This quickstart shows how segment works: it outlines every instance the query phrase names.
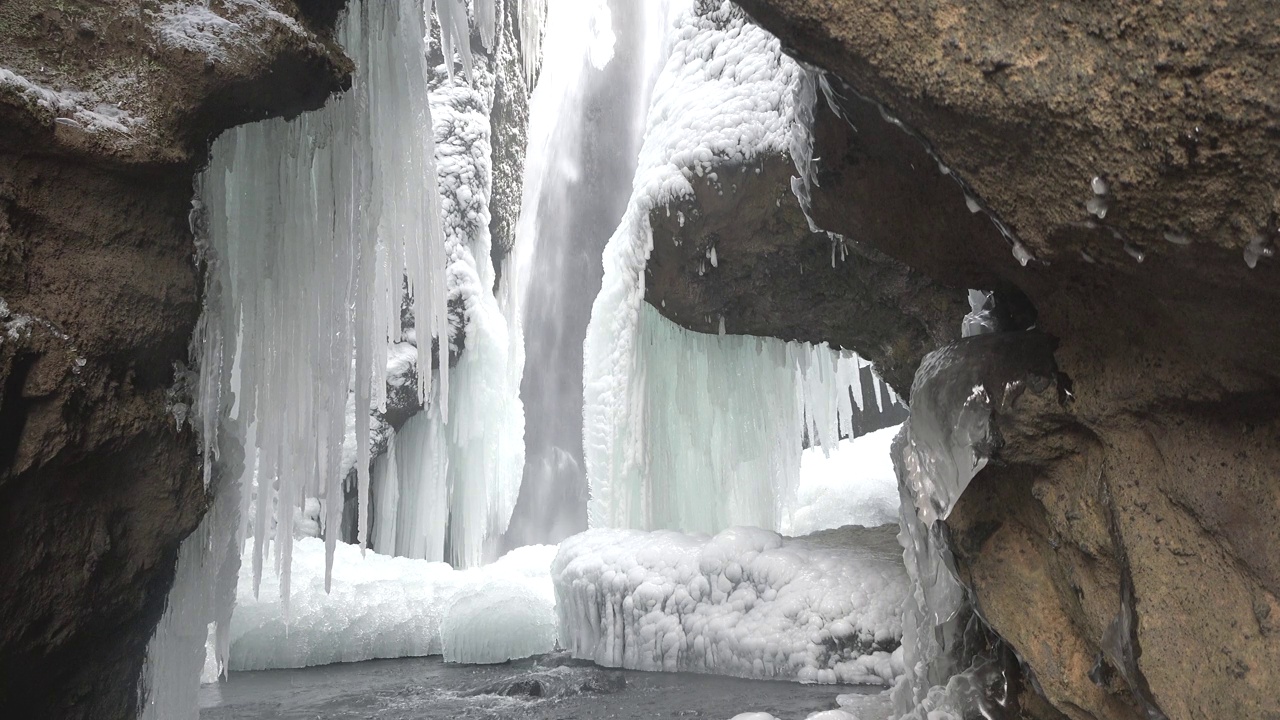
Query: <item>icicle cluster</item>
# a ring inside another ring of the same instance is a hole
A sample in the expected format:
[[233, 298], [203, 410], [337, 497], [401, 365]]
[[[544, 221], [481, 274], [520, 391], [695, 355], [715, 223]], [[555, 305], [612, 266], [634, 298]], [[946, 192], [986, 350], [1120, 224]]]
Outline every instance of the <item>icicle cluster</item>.
[[[202, 364], [201, 412], [206, 428], [217, 428], [217, 403], [208, 403], [218, 375], [236, 374], [240, 420], [252, 429], [248, 463], [255, 471], [255, 586], [261, 581], [263, 554], [274, 522], [275, 566], [287, 597], [293, 508], [313, 496], [326, 500], [324, 525], [335, 529], [340, 522], [342, 488], [341, 455], [349, 393], [354, 393], [354, 407], [384, 406], [388, 343], [402, 339], [401, 313], [406, 282], [416, 326], [418, 368], [432, 368], [432, 338], [447, 339], [444, 244], [437, 184], [422, 180], [436, 176], [427, 92], [422, 6], [411, 2], [367, 2], [351, 10], [339, 36], [357, 66], [352, 90], [320, 111], [289, 121], [272, 121], [236, 128], [217, 141], [202, 185], [212, 248], [211, 271], [226, 278], [221, 307], [207, 306], [208, 325], [222, 324], [222, 337], [206, 336], [207, 355], [236, 327], [243, 341], [238, 364]], [[368, 497], [369, 413], [355, 412], [359, 496]], [[436, 397], [448, 398], [448, 362], [438, 362]], [[433, 374], [419, 371], [418, 397], [426, 399]], [[330, 554], [338, 533], [328, 532]]]
[[534, 84], [541, 64], [542, 52], [541, 48], [548, 9], [548, 0], [515, 0], [518, 4], [518, 12], [520, 23], [519, 31], [523, 63], [526, 81], [532, 88]]
[[849, 434], [854, 409], [863, 409], [858, 370], [867, 364], [854, 354], [835, 351], [826, 346], [784, 342], [773, 338], [700, 334], [678, 327], [647, 304], [642, 308], [633, 377], [622, 379], [614, 389], [627, 395], [629, 412], [614, 415], [616, 424], [588, 435], [608, 442], [606, 458], [602, 444], [588, 447], [590, 489], [589, 522], [592, 527], [663, 528], [712, 533], [738, 524], [777, 529], [791, 507], [798, 483], [803, 438], [826, 448], [834, 447], [842, 433]]
[[[462, 486], [482, 485], [480, 509], [465, 518], [485, 535], [505, 527], [519, 482], [521, 427], [517, 390], [523, 361], [519, 343], [506, 342], [508, 322], [492, 294], [494, 273], [488, 259], [488, 127], [478, 132], [473, 118], [448, 124], [470, 128], [460, 136], [471, 159], [439, 174], [427, 88], [440, 87], [427, 63], [425, 0], [353, 2], [338, 35], [357, 68], [351, 92], [292, 122], [270, 121], [228, 131], [212, 149], [213, 161], [198, 183], [191, 219], [200, 260], [207, 265], [206, 305], [192, 343], [191, 357], [200, 370], [193, 415], [205, 451], [204, 479], [216, 502], [202, 526], [184, 543], [167, 613], [149, 647], [144, 690], [147, 717], [191, 718], [209, 622], [216, 622], [216, 666], [224, 668], [241, 539], [253, 533], [252, 574], [256, 593], [270, 547], [287, 616], [295, 517], [318, 505], [326, 539], [326, 588], [343, 504], [343, 479], [353, 465], [357, 471], [360, 542], [367, 543], [370, 501], [391, 519], [379, 531], [401, 532], [416, 556], [441, 553], [449, 508], [439, 494], [449, 467], [457, 467]], [[403, 509], [393, 491], [370, 498], [371, 435], [385, 435], [386, 426], [371, 428], [369, 408], [386, 409], [387, 374], [408, 365], [404, 350], [416, 357], [416, 392], [426, 408], [377, 467], [380, 480], [401, 464], [414, 500]], [[465, 0], [436, 0], [446, 61], [440, 75], [452, 75], [455, 48], [469, 79], [477, 75], [471, 53]], [[457, 345], [464, 322], [473, 328], [466, 338], [471, 358], [459, 367], [463, 398], [450, 394], [447, 350]], [[480, 0], [475, 14], [486, 47], [496, 43], [500, 3]], [[456, 537], [453, 546], [478, 559], [478, 542]], [[492, 106], [492, 77], [477, 91]], [[447, 316], [446, 294], [466, 319]], [[455, 82], [453, 99], [474, 100]], [[458, 504], [475, 494], [458, 490]]]

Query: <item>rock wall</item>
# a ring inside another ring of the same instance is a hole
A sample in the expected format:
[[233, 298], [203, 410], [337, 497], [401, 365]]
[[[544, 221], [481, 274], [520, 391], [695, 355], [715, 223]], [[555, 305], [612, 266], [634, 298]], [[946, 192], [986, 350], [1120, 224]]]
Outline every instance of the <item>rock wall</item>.
[[202, 281], [188, 224], [193, 179], [215, 134], [236, 123], [316, 107], [348, 81], [349, 63], [329, 38], [334, 3], [279, 0], [199, 4], [123, 1], [108, 4], [11, 0], [0, 5], [0, 326], [0, 583], [0, 706], [15, 716], [51, 718], [128, 718], [135, 712], [143, 651], [163, 608], [180, 540], [196, 526], [207, 504], [195, 437], [170, 411], [185, 400], [173, 365], [187, 360], [187, 344], [199, 313]]
[[1010, 643], [1053, 708], [1038, 715], [1078, 719], [1280, 717], [1280, 605], [1280, 335], [1273, 320], [1280, 309], [1279, 265], [1271, 255], [1278, 230], [1280, 130], [1280, 8], [1269, 2], [1085, 3], [916, 3], [741, 0], [742, 6], [801, 58], [825, 70], [839, 118], [820, 97], [814, 156], [820, 158], [812, 212], [817, 225], [868, 245], [947, 287], [994, 289], [1009, 330], [1035, 326], [1053, 338], [1061, 392], [1028, 397], [994, 419], [1003, 442], [948, 518], [962, 575], [984, 620]]
[[[830, 344], [855, 351], [873, 362], [878, 373], [904, 398], [908, 396], [917, 365], [927, 352], [960, 336], [959, 318], [969, 310], [963, 289], [943, 287], [864, 242], [836, 240], [812, 231], [790, 187], [795, 168], [789, 156], [769, 156], [750, 167], [717, 167], [715, 173], [693, 178], [694, 195], [650, 213], [655, 245], [646, 267], [646, 300], [671, 321], [698, 332], [717, 333], [723, 316], [726, 332]], [[717, 261], [712, 265], [708, 256], [714, 248]]]

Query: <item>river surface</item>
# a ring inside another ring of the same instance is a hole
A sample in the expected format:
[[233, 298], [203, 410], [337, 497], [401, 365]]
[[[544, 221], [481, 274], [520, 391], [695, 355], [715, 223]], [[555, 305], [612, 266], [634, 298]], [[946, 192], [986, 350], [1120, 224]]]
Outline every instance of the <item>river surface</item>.
[[[259, 719], [334, 720], [357, 719], [400, 720], [468, 719], [485, 720], [626, 720], [686, 718], [726, 720], [742, 712], [768, 712], [783, 720], [800, 720], [812, 712], [836, 708], [836, 696], [843, 693], [862, 695], [874, 707], [880, 704], [880, 688], [802, 685], [794, 682], [742, 680], [708, 675], [642, 672], [599, 668], [551, 657], [492, 666], [447, 665], [438, 657], [379, 660], [302, 669], [232, 673], [228, 681], [201, 688], [201, 720], [255, 720]], [[859, 710], [862, 720], [875, 720], [886, 715]]]

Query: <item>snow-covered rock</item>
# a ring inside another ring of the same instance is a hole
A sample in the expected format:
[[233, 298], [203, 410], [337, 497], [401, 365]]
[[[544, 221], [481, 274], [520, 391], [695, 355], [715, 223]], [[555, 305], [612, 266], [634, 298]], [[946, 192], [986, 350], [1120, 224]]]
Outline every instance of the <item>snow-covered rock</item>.
[[646, 670], [706, 672], [745, 677], [781, 678], [824, 683], [891, 684], [900, 673], [901, 607], [908, 587], [894, 528], [845, 528], [801, 538], [787, 538], [763, 529], [736, 527], [711, 537], [673, 532], [593, 529], [563, 541], [552, 567], [561, 645], [577, 656], [604, 665]]

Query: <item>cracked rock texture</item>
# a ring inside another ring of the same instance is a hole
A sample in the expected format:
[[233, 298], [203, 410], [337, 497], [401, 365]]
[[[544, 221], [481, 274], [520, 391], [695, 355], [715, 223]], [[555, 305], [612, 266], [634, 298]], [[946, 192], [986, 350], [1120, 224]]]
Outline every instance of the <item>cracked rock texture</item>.
[[14, 718], [132, 718], [144, 649], [162, 611], [181, 539], [196, 526], [208, 502], [200, 477], [196, 439], [165, 407], [181, 398], [170, 391], [200, 309], [201, 277], [188, 224], [193, 181], [213, 137], [232, 124], [314, 108], [349, 82], [349, 63], [329, 37], [335, 2], [215, 0], [207, 5], [132, 0], [7, 0], [0, 4], [0, 368], [0, 615], [0, 704]]

